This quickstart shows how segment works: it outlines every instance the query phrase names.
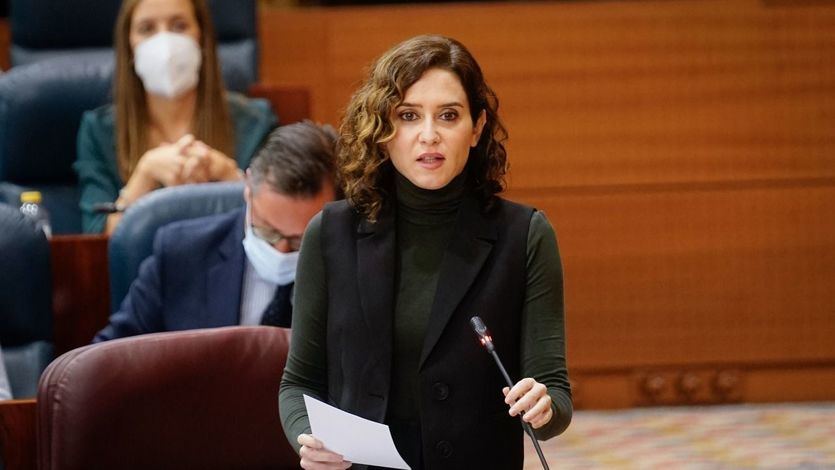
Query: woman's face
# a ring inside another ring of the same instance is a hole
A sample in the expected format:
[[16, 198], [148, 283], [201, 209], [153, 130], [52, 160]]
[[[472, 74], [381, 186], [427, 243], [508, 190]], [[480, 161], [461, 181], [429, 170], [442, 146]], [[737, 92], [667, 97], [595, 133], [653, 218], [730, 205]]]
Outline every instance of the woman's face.
[[463, 171], [469, 155], [469, 150], [477, 144], [485, 122], [485, 112], [481, 113], [477, 123], [473, 123], [466, 93], [457, 76], [450, 71], [435, 68], [429, 70], [405, 92], [403, 102], [394, 108], [390, 118], [395, 127], [395, 135], [385, 146], [395, 168], [412, 183], [420, 188], [433, 190], [442, 188]]
[[200, 30], [191, 0], [143, 0], [138, 3], [133, 12], [130, 29], [130, 43], [132, 50], [141, 42], [159, 32], [168, 32], [185, 34], [191, 37], [199, 44], [200, 40]]

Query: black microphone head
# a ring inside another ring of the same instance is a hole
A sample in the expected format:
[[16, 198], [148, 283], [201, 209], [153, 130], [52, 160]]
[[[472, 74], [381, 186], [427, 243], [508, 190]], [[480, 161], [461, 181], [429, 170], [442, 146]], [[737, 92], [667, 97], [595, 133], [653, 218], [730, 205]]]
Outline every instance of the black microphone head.
[[470, 319], [470, 323], [473, 329], [478, 336], [481, 337], [487, 336], [489, 333], [486, 326], [483, 321], [479, 316], [474, 316]]

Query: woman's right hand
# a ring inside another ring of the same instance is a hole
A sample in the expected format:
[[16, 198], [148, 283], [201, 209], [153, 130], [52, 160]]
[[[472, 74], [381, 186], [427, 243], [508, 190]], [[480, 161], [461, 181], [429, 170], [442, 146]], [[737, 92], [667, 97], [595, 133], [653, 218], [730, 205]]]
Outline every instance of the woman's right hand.
[[[188, 134], [172, 144], [164, 144], [149, 150], [141, 157], [134, 172], [120, 192], [116, 202], [123, 207], [127, 207], [143, 196], [162, 186], [174, 186], [188, 182], [183, 179], [183, 171], [189, 158], [186, 154], [186, 149], [195, 142], [194, 136]], [[121, 212], [107, 215], [105, 233], [110, 234], [116, 228], [122, 216]], [[200, 173], [192, 171], [195, 175]]]
[[179, 185], [184, 182], [182, 177], [184, 167], [188, 159], [185, 149], [194, 143], [195, 139], [193, 135], [187, 134], [174, 143], [170, 144], [164, 144], [149, 150], [141, 157], [137, 168], [138, 172], [145, 175], [157, 183], [166, 187]]
[[307, 434], [300, 434], [296, 441], [301, 445], [300, 454], [301, 459], [300, 465], [303, 469], [310, 470], [326, 470], [345, 469], [351, 467], [351, 463], [344, 460], [342, 456], [331, 451], [325, 449], [323, 443], [311, 435]]

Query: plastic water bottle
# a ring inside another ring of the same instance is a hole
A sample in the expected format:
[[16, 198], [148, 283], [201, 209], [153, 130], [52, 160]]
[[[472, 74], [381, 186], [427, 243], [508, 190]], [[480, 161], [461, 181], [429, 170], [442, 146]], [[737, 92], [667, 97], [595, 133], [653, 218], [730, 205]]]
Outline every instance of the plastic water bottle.
[[20, 199], [21, 203], [20, 212], [32, 220], [37, 228], [43, 231], [47, 238], [51, 237], [51, 226], [47, 210], [41, 205], [42, 201], [42, 194], [38, 191], [28, 191], [21, 193]]

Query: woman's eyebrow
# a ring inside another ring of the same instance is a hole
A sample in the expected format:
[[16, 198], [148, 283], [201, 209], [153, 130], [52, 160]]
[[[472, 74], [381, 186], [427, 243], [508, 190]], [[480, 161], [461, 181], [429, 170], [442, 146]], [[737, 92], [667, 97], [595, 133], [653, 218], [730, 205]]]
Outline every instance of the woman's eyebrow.
[[[406, 102], [404, 102], [398, 105], [397, 104], [397, 108], [403, 107], [407, 107], [422, 108], [423, 106], [419, 104], [410, 103]], [[463, 107], [463, 104], [462, 104], [458, 102], [448, 102], [450, 103], [445, 103], [438, 106], [439, 107], [443, 108], [444, 107]]]
[[134, 22], [138, 23], [152, 21], [162, 21], [185, 20], [187, 19], [187, 15], [180, 13], [173, 13], [166, 16], [158, 16], [153, 14], [143, 17], [136, 17]]

